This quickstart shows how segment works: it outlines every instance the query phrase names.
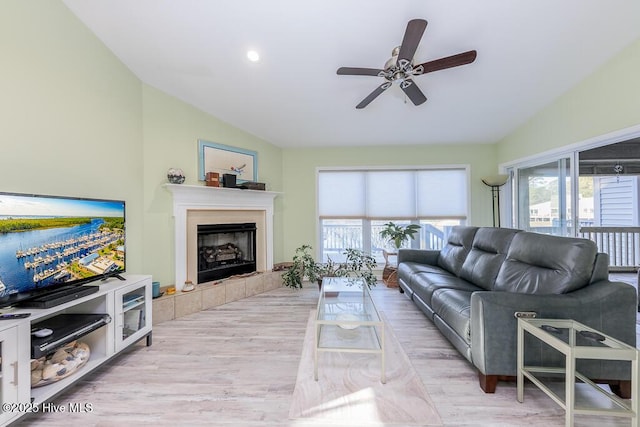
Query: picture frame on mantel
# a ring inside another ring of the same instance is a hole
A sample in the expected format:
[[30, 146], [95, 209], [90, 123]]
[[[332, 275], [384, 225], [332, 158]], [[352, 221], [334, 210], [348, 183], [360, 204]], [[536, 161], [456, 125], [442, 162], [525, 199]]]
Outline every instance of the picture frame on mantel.
[[207, 141], [200, 139], [198, 140], [199, 170], [199, 181], [205, 181], [207, 172], [215, 172], [219, 173], [221, 177], [225, 174], [232, 174], [236, 175], [236, 182], [239, 183], [251, 181], [257, 181], [258, 177], [257, 172], [257, 152], [250, 150]]

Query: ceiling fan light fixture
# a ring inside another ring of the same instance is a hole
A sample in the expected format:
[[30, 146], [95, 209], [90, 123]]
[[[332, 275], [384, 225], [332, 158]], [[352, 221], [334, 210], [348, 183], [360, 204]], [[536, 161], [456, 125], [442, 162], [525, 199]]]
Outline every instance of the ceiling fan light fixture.
[[388, 70], [392, 69], [396, 67], [397, 57], [395, 56], [389, 59], [388, 59], [384, 65], [384, 69], [387, 70]]

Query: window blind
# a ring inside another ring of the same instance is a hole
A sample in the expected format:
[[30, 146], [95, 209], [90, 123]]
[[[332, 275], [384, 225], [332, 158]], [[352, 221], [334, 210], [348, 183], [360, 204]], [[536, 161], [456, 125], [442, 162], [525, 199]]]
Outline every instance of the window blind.
[[457, 169], [449, 170], [431, 170], [417, 171], [417, 179], [418, 187], [417, 194], [418, 209], [417, 216], [421, 218], [453, 218], [466, 219], [467, 215], [467, 203], [468, 199], [467, 182], [467, 175], [465, 170]]
[[467, 170], [462, 168], [451, 169], [411, 170], [366, 170], [338, 171], [324, 170], [318, 172], [318, 209], [320, 218], [363, 218], [372, 220], [389, 218], [402, 219], [458, 218], [466, 220], [468, 207]]
[[411, 171], [375, 171], [375, 172], [364, 172], [367, 181], [366, 194], [366, 218], [373, 219], [395, 218], [399, 219], [416, 217], [416, 187], [415, 172]]
[[330, 173], [320, 173], [318, 177], [318, 188], [319, 208], [320, 216], [330, 218], [347, 218], [354, 217], [361, 218], [365, 216], [365, 194], [363, 189], [365, 188], [365, 175], [359, 172], [339, 171], [334, 171]]

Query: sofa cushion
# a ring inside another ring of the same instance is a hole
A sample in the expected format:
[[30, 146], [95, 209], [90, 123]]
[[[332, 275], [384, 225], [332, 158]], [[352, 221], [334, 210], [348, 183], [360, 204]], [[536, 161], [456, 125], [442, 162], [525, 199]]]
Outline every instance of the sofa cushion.
[[432, 299], [434, 292], [440, 289], [448, 289], [461, 290], [471, 292], [481, 290], [480, 288], [468, 282], [449, 273], [440, 274], [424, 273], [419, 273], [412, 277], [411, 286], [416, 295], [418, 295], [427, 305], [432, 306]]
[[447, 240], [447, 244], [442, 249], [438, 257], [438, 265], [448, 271], [454, 274], [458, 274], [471, 248], [474, 237], [479, 227], [463, 226], [456, 226], [452, 228]]
[[414, 274], [420, 273], [451, 274], [440, 267], [432, 265], [415, 262], [403, 262], [398, 265], [398, 276], [404, 278], [408, 282]]
[[460, 271], [459, 276], [464, 279], [486, 290], [493, 289], [496, 278], [508, 251], [510, 245], [513, 238], [520, 230], [504, 228], [480, 228], [476, 233], [473, 240], [472, 247], [463, 264]]
[[435, 315], [439, 317], [465, 341], [469, 346], [471, 343], [470, 311], [471, 303], [471, 296], [473, 292], [454, 289], [440, 289], [434, 292], [432, 299], [432, 307]]
[[493, 290], [522, 293], [537, 294], [564, 294], [582, 288], [588, 284], [593, 271], [597, 250], [596, 244], [590, 240], [546, 235], [528, 232], [520, 232], [514, 236], [505, 260], [497, 276]]

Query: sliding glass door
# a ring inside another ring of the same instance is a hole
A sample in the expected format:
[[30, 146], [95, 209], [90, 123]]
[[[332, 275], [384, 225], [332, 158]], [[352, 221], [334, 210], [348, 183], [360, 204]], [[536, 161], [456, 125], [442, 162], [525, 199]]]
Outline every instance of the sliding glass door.
[[518, 228], [525, 230], [548, 234], [564, 236], [574, 236], [573, 226], [574, 222], [572, 214], [572, 199], [571, 195], [572, 187], [571, 157], [564, 157], [547, 163], [527, 167], [517, 168], [517, 190], [514, 195], [518, 199], [516, 220]]
[[501, 172], [509, 174], [510, 178], [503, 193], [507, 199], [504, 205], [503, 218], [508, 226], [534, 232], [563, 236], [587, 238], [596, 242], [599, 251], [609, 254], [610, 268], [622, 271], [637, 270], [640, 257], [640, 212], [640, 160], [637, 153], [640, 147], [640, 125], [631, 132], [601, 138], [581, 147], [522, 160], [516, 163], [502, 166]]

